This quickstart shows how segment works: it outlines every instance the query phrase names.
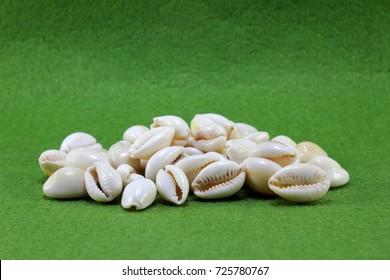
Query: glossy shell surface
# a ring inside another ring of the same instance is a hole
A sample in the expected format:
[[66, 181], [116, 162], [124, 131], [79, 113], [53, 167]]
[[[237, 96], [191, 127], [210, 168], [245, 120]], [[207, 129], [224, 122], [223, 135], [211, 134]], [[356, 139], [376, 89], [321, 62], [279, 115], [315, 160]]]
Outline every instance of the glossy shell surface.
[[148, 179], [139, 179], [128, 184], [125, 188], [122, 195], [121, 204], [123, 208], [131, 210], [133, 209], [137, 210], [141, 210], [146, 208], [152, 204], [155, 200], [157, 194], [157, 190], [156, 186], [154, 182]]
[[189, 190], [189, 185], [188, 180], [184, 172], [179, 168], [173, 165], [167, 165], [164, 169], [160, 169], [158, 173], [156, 178], [156, 182], [157, 190], [163, 199], [167, 201], [175, 204], [180, 205], [184, 203], [188, 196]]

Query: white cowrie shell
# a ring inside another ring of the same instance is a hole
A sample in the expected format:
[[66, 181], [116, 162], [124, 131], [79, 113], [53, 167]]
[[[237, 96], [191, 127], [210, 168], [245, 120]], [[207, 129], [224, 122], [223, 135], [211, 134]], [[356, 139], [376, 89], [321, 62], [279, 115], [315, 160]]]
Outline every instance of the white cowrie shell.
[[228, 140], [225, 145], [225, 149], [226, 153], [228, 159], [236, 162], [239, 164], [245, 160], [254, 149], [256, 147], [256, 143], [253, 142], [249, 140], [243, 139], [231, 139], [233, 140]]
[[248, 158], [242, 162], [240, 166], [242, 170], [246, 173], [246, 179], [245, 181], [248, 186], [255, 191], [261, 194], [268, 195], [276, 195], [269, 187], [268, 182], [269, 178], [273, 176], [277, 172], [283, 168], [280, 165], [270, 160], [262, 158]]
[[84, 170], [74, 167], [63, 167], [54, 172], [43, 185], [43, 191], [44, 195], [51, 198], [60, 199], [71, 199], [87, 197], [88, 195], [85, 187], [84, 178]]
[[164, 127], [170, 127], [174, 128], [175, 132], [171, 145], [174, 146], [184, 146], [186, 145], [191, 134], [190, 128], [189, 127], [187, 123], [181, 118], [176, 116], [168, 115], [169, 116], [164, 116], [156, 117], [152, 120], [155, 121], [151, 124], [151, 128]]
[[66, 153], [59, 150], [47, 150], [41, 154], [38, 161], [39, 161], [39, 165], [42, 171], [46, 174], [50, 176], [51, 175], [57, 170], [63, 167], [64, 167], [65, 163]]
[[213, 151], [218, 152], [222, 150], [227, 140], [226, 133], [225, 129], [221, 126], [217, 124], [209, 124], [211, 125], [204, 126], [197, 131], [189, 141], [193, 147], [197, 148], [202, 151], [207, 152]]
[[140, 161], [141, 160], [130, 157], [130, 154], [129, 150], [131, 146], [132, 145], [128, 142], [123, 140], [112, 145], [109, 150], [108, 153], [111, 165], [115, 168], [122, 164], [128, 164], [132, 166], [137, 172], [141, 171]]
[[170, 146], [172, 140], [174, 135], [175, 131], [172, 127], [157, 127], [159, 128], [154, 128], [144, 133], [140, 136], [138, 138], [132, 145], [129, 150], [132, 158], [144, 159], [148, 159], [156, 152], [163, 148]]
[[201, 171], [204, 168], [208, 165], [214, 162], [222, 160], [227, 160], [226, 158], [219, 154], [215, 152], [211, 152], [199, 155], [195, 155], [184, 158], [175, 164], [175, 166], [176, 166], [182, 170], [186, 175], [189, 182], [190, 185], [194, 179]]
[[315, 143], [309, 141], [306, 141], [298, 143], [296, 147], [299, 153], [299, 157], [301, 162], [304, 163], [309, 161], [316, 156], [328, 156], [326, 152], [318, 145]]
[[60, 150], [67, 153], [76, 148], [81, 147], [87, 147], [93, 145], [97, 143], [96, 139], [91, 135], [83, 132], [76, 132], [67, 136], [62, 142], [60, 148]]
[[123, 186], [125, 186], [132, 182], [133, 181], [140, 179], [144, 179], [145, 178], [141, 175], [137, 174], [135, 169], [131, 166], [127, 164], [122, 164], [116, 169], [122, 180]]
[[208, 117], [217, 124], [221, 125], [226, 130], [227, 138], [228, 140], [233, 139], [239, 138], [240, 135], [239, 130], [235, 123], [223, 116], [219, 114], [211, 113], [206, 113], [208, 114], [203, 114]]
[[240, 137], [241, 138], [248, 135], [254, 133], [259, 131], [254, 127], [248, 124], [244, 123], [235, 123], [239, 131]]
[[243, 139], [249, 140], [257, 144], [269, 141], [270, 137], [268, 133], [269, 132], [258, 131], [260, 132], [255, 132], [244, 136], [240, 138]]
[[194, 155], [204, 154], [204, 152], [194, 147], [185, 147], [185, 149], [183, 153], [181, 154], [185, 157], [191, 156]]
[[121, 204], [124, 209], [131, 209], [135, 208], [137, 210], [141, 210], [149, 206], [153, 203], [155, 199], [157, 194], [157, 190], [156, 186], [152, 180], [146, 179], [140, 179], [132, 182], [127, 185], [124, 190], [122, 195]]
[[86, 170], [84, 177], [86, 189], [90, 197], [96, 201], [101, 202], [109, 202], [115, 199], [119, 195], [122, 193], [123, 185], [121, 177], [117, 171], [107, 163], [100, 162], [96, 162]]
[[96, 150], [82, 147], [78, 148], [76, 148], [70, 151], [67, 155], [64, 162], [65, 166], [76, 167], [80, 168], [84, 170], [85, 170], [94, 163], [100, 161], [100, 162], [104, 162], [108, 164], [110, 164], [106, 156], [102, 153]]
[[149, 131], [149, 128], [145, 126], [141, 125], [136, 125], [129, 127], [123, 134], [123, 140], [124, 140], [132, 144], [133, 143], [137, 140], [139, 136], [148, 131]]
[[194, 193], [197, 197], [205, 199], [216, 199], [225, 198], [233, 195], [239, 191], [242, 187], [245, 181], [245, 174], [237, 163], [228, 160], [226, 161], [221, 161], [215, 162], [209, 165], [202, 170], [196, 177], [192, 183], [191, 186]]
[[327, 178], [326, 173], [320, 168], [314, 165], [307, 163], [296, 163], [296, 164], [285, 167], [273, 175], [269, 180], [269, 185], [270, 189], [282, 198], [295, 202], [311, 202], [320, 199], [329, 190], [330, 182]]
[[296, 142], [289, 137], [284, 135], [278, 135], [270, 140], [270, 141], [277, 142], [281, 143], [293, 148], [296, 148], [297, 145]]
[[170, 146], [165, 148], [164, 148], [154, 154], [149, 160], [146, 166], [145, 171], [145, 178], [155, 181], [156, 179], [157, 174], [160, 169], [162, 169], [167, 165], [174, 164], [181, 158], [181, 154], [184, 152], [185, 148], [181, 146]]
[[330, 187], [332, 188], [341, 186], [347, 184], [349, 180], [349, 174], [346, 170], [342, 168], [338, 162], [333, 159], [326, 156], [317, 156], [313, 158], [307, 163], [309, 163], [315, 165], [321, 168], [327, 175], [327, 177], [330, 181]]
[[159, 170], [156, 179], [156, 184], [158, 192], [164, 200], [168, 201], [177, 205], [183, 204], [187, 198], [189, 191], [189, 185], [188, 180], [184, 172], [179, 168], [173, 165], [167, 165], [164, 170], [162, 169]]
[[286, 166], [292, 164], [298, 159], [297, 150], [286, 145], [278, 142], [267, 141], [262, 143], [258, 144], [255, 148], [249, 155], [249, 157], [259, 157], [268, 159], [273, 161], [282, 166]]

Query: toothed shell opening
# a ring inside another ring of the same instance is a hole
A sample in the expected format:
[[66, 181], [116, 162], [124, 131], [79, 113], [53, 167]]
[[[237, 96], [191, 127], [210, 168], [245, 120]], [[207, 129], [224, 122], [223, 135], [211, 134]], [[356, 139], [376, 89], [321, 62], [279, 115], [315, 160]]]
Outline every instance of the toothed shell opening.
[[239, 169], [235, 170], [227, 170], [225, 173], [220, 176], [213, 176], [201, 178], [196, 184], [196, 190], [200, 192], [205, 192], [213, 188], [216, 188], [225, 186], [230, 184], [243, 172]]

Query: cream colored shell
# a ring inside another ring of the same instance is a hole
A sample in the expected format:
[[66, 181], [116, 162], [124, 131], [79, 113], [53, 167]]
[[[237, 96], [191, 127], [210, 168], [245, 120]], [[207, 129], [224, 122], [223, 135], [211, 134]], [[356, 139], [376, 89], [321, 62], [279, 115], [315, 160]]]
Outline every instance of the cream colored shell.
[[64, 167], [55, 171], [48, 179], [43, 186], [43, 192], [45, 196], [56, 199], [73, 199], [87, 197], [88, 195], [85, 187], [84, 178], [84, 170], [74, 167]]
[[299, 157], [301, 162], [304, 163], [309, 161], [316, 156], [328, 156], [326, 152], [318, 145], [315, 143], [307, 141], [302, 142], [298, 143], [296, 147], [299, 153]]
[[296, 148], [297, 145], [296, 142], [289, 137], [284, 135], [278, 135], [270, 140], [270, 141], [277, 142], [281, 143], [293, 148]]
[[249, 140], [243, 139], [233, 139], [227, 141], [224, 148], [226, 155], [228, 159], [236, 162], [239, 164], [244, 161], [255, 148], [257, 144]]
[[50, 176], [51, 175], [57, 170], [65, 166], [65, 159], [67, 154], [65, 152], [58, 150], [47, 150], [40, 155], [38, 162], [41, 169], [44, 173]]
[[136, 125], [129, 127], [123, 134], [123, 139], [131, 144], [135, 142], [137, 140], [139, 136], [148, 131], [149, 131], [149, 128], [145, 126], [141, 125]]
[[227, 160], [225, 161], [221, 161], [215, 162], [209, 165], [202, 170], [196, 177], [193, 181], [191, 185], [193, 191], [196, 196], [203, 199], [219, 199], [228, 197], [233, 195], [239, 191], [242, 187], [245, 181], [245, 174], [237, 163], [232, 161]]
[[156, 117], [153, 119], [153, 123], [151, 124], [151, 128], [164, 127], [170, 127], [174, 128], [175, 132], [171, 145], [174, 146], [185, 146], [187, 143], [191, 134], [190, 128], [189, 127], [187, 123], [181, 118], [177, 116], [167, 115], [169, 116], [164, 116]]
[[140, 179], [132, 182], [127, 185], [124, 190], [122, 195], [121, 204], [124, 209], [130, 209], [140, 210], [144, 209], [151, 205], [155, 200], [157, 194], [157, 190], [156, 186], [154, 182], [148, 179]]
[[284, 199], [296, 202], [311, 202], [320, 199], [329, 189], [330, 183], [325, 172], [320, 168], [314, 165], [307, 163], [298, 163], [285, 167], [273, 175], [269, 180], [269, 186], [271, 190]]
[[131, 145], [132, 144], [128, 142], [123, 140], [112, 145], [108, 151], [109, 158], [111, 165], [115, 168], [116, 168], [122, 164], [128, 164], [132, 166], [137, 172], [141, 172], [141, 164], [139, 159], [133, 158], [130, 156], [130, 152], [129, 152]]
[[157, 190], [160, 195], [163, 199], [167, 201], [175, 204], [180, 205], [184, 203], [188, 196], [189, 190], [189, 185], [188, 180], [184, 172], [179, 168], [173, 165], [168, 165], [163, 169], [159, 170], [156, 178], [156, 182]]
[[257, 144], [269, 141], [270, 137], [268, 133], [269, 132], [259, 131], [260, 132], [256, 132], [249, 134], [248, 134], [240, 138], [243, 139], [249, 140]]
[[245, 136], [253, 133], [258, 132], [257, 128], [254, 127], [254, 126], [244, 123], [235, 123], [235, 124], [239, 131], [240, 138], [244, 137]]
[[218, 152], [222, 150], [226, 142], [227, 138], [226, 132], [224, 128], [217, 124], [209, 124], [209, 125], [201, 127], [193, 136], [189, 141], [192, 146], [204, 152], [209, 152], [213, 151]]
[[111, 164], [110, 163], [106, 156], [102, 153], [96, 150], [83, 147], [79, 147], [81, 148], [76, 148], [70, 151], [67, 155], [65, 159], [64, 164], [65, 166], [76, 167], [86, 170], [89, 166], [93, 165], [96, 162], [103, 162], [107, 164]]
[[141, 175], [136, 173], [136, 170], [131, 166], [127, 164], [122, 164], [116, 169], [122, 180], [123, 185], [124, 187], [133, 181], [140, 179], [144, 179], [145, 178]]
[[82, 147], [86, 147], [95, 145], [97, 142], [95, 138], [91, 135], [87, 133], [83, 132], [76, 132], [67, 136], [62, 142], [60, 148], [60, 150], [67, 153], [68, 152], [76, 148]]
[[106, 163], [100, 162], [96, 162], [86, 170], [84, 177], [86, 189], [90, 197], [96, 201], [101, 202], [109, 202], [113, 200], [122, 193], [123, 185], [121, 177], [117, 171], [113, 167]]
[[268, 195], [275, 195], [275, 193], [269, 188], [268, 181], [275, 173], [282, 169], [280, 165], [270, 160], [262, 158], [248, 158], [242, 162], [240, 166], [243, 171], [245, 172], [246, 176], [246, 184], [252, 189], [257, 192], [261, 194]]
[[349, 174], [346, 170], [342, 168], [338, 162], [333, 159], [326, 156], [317, 156], [313, 158], [307, 163], [313, 164], [321, 168], [327, 175], [327, 177], [330, 181], [330, 187], [332, 188], [341, 186], [347, 184], [349, 180]]
[[256, 157], [265, 158], [273, 161], [282, 166], [286, 166], [292, 164], [298, 160], [297, 150], [284, 144], [277, 142], [267, 141], [269, 142], [264, 142], [257, 145], [253, 151], [249, 155], [249, 157]]
[[139, 136], [137, 140], [133, 143], [129, 150], [132, 158], [143, 159], [148, 159], [155, 153], [161, 149], [170, 146], [172, 140], [174, 135], [175, 131], [172, 127], [157, 127], [159, 128], [154, 128], [146, 132]]

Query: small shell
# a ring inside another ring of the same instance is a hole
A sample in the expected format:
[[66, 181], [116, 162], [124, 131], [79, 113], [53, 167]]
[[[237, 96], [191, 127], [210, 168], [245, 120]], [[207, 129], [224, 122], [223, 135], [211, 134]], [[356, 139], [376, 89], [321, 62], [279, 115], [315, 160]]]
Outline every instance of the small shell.
[[256, 143], [253, 142], [249, 140], [243, 139], [231, 139], [233, 140], [228, 140], [225, 145], [225, 149], [226, 153], [228, 159], [236, 162], [239, 164], [246, 159], [256, 146]]
[[261, 194], [268, 195], [276, 195], [269, 187], [268, 182], [269, 178], [273, 176], [277, 172], [283, 168], [276, 163], [270, 160], [262, 158], [248, 158], [242, 162], [240, 166], [242, 170], [246, 173], [246, 184], [252, 189], [257, 192]]
[[270, 137], [268, 133], [269, 132], [258, 131], [260, 132], [255, 132], [241, 137], [241, 139], [244, 139], [249, 140], [256, 143], [257, 144], [269, 141]]
[[82, 147], [80, 148], [76, 148], [70, 151], [67, 155], [64, 162], [65, 166], [76, 167], [86, 170], [88, 167], [99, 161], [105, 163], [110, 164], [108, 160], [104, 154], [96, 150]]
[[274, 142], [268, 141], [269, 142], [264, 142], [257, 145], [253, 151], [249, 155], [249, 157], [256, 157], [265, 158], [273, 161], [282, 166], [286, 166], [293, 163], [298, 160], [297, 154], [297, 150], [286, 145], [278, 142]]
[[162, 169], [159, 170], [156, 179], [156, 184], [158, 192], [164, 200], [171, 202], [177, 205], [183, 204], [187, 198], [189, 191], [189, 185], [188, 180], [184, 172], [179, 168], [173, 165], [167, 165], [164, 170]]
[[302, 142], [298, 143], [296, 147], [299, 153], [300, 160], [303, 164], [304, 163], [309, 161], [316, 156], [328, 156], [326, 152], [319, 146], [313, 142], [305, 141], [306, 142]]
[[74, 167], [64, 167], [54, 172], [48, 179], [43, 186], [43, 191], [44, 195], [51, 198], [60, 199], [71, 199], [87, 197], [88, 195], [85, 187], [84, 178], [84, 170]]
[[141, 125], [136, 125], [129, 127], [123, 134], [123, 140], [124, 140], [132, 144], [133, 143], [137, 140], [139, 136], [148, 131], [149, 131], [149, 128], [145, 126]]
[[184, 158], [181, 161], [177, 162], [175, 166], [183, 170], [183, 171], [186, 175], [190, 185], [194, 179], [201, 171], [204, 168], [210, 164], [221, 160], [227, 160], [226, 158], [219, 154], [215, 152], [210, 152], [203, 154], [199, 155], [195, 155]]
[[285, 167], [273, 175], [269, 180], [269, 185], [270, 189], [283, 198], [295, 202], [311, 202], [320, 199], [329, 189], [330, 185], [330, 181], [327, 179], [326, 174], [323, 170], [316, 166], [308, 163], [296, 163], [296, 164]]
[[259, 131], [254, 127], [248, 124], [244, 123], [235, 123], [239, 131], [240, 137], [241, 138], [248, 135], [254, 133]]
[[69, 135], [62, 141], [61, 145], [60, 150], [67, 153], [68, 152], [76, 148], [81, 147], [87, 147], [93, 145], [97, 143], [96, 139], [91, 135], [83, 132], [76, 132]]
[[86, 170], [84, 178], [87, 191], [90, 197], [96, 201], [101, 202], [109, 202], [113, 200], [122, 193], [123, 186], [122, 179], [118, 172], [112, 167], [109, 164], [101, 162], [96, 162]]
[[189, 141], [193, 147], [197, 148], [202, 151], [207, 152], [213, 151], [218, 152], [222, 150], [224, 146], [227, 139], [226, 133], [225, 129], [221, 126], [216, 124], [209, 124], [211, 125], [204, 126], [197, 131]]
[[210, 118], [213, 122], [222, 126], [226, 131], [228, 141], [229, 140], [238, 138], [240, 135], [239, 129], [238, 128], [235, 123], [223, 116], [219, 114], [212, 113], [208, 113], [203, 115]]
[[47, 150], [40, 155], [39, 160], [39, 165], [42, 171], [46, 174], [50, 176], [51, 175], [57, 170], [63, 167], [64, 167], [65, 163], [66, 153], [59, 150]]
[[277, 142], [281, 143], [293, 148], [296, 148], [297, 145], [296, 142], [289, 137], [284, 135], [280, 135], [271, 139], [270, 141]]
[[182, 153], [184, 152], [185, 148], [181, 146], [171, 146], [164, 148], [154, 154], [149, 160], [146, 166], [145, 171], [145, 178], [155, 181], [156, 179], [157, 174], [161, 168], [162, 170], [166, 165], [175, 164], [181, 156]]
[[185, 149], [183, 153], [182, 153], [184, 157], [186, 157], [194, 155], [204, 154], [204, 152], [194, 147], [185, 147]]
[[130, 154], [129, 150], [131, 146], [132, 145], [128, 142], [123, 140], [112, 145], [109, 150], [108, 153], [111, 165], [115, 168], [122, 164], [128, 164], [132, 166], [137, 172], [141, 171], [140, 161], [141, 160], [130, 157]]
[[123, 186], [125, 186], [132, 182], [133, 181], [140, 179], [144, 179], [145, 178], [141, 175], [137, 174], [135, 169], [131, 166], [127, 164], [122, 164], [116, 169], [122, 180]]
[[184, 146], [186, 145], [191, 134], [190, 128], [189, 127], [187, 123], [181, 118], [176, 116], [172, 116], [168, 115], [169, 116], [164, 116], [156, 117], [152, 120], [154, 121], [152, 125], [151, 124], [151, 128], [164, 127], [170, 127], [174, 128], [175, 132], [171, 145], [174, 146]]
[[156, 186], [152, 180], [146, 179], [140, 179], [135, 181], [134, 181], [127, 185], [124, 190], [122, 195], [121, 204], [124, 209], [131, 209], [135, 208], [137, 210], [141, 210], [149, 206], [153, 203], [155, 199], [157, 194], [157, 190]]
[[327, 177], [330, 181], [330, 187], [332, 188], [341, 186], [347, 184], [349, 180], [349, 175], [347, 171], [341, 167], [339, 163], [336, 161], [326, 156], [317, 156], [313, 158], [307, 163], [309, 163], [315, 165], [321, 168], [327, 175]]
[[134, 142], [129, 150], [132, 158], [144, 159], [148, 159], [156, 152], [163, 148], [170, 146], [172, 140], [174, 135], [175, 131], [172, 127], [157, 127], [159, 128], [154, 128], [144, 133]]
[[226, 161], [219, 161], [211, 164], [204, 168], [197, 176], [194, 180], [191, 185], [195, 195], [200, 198], [207, 199], [218, 199], [228, 197], [233, 195], [239, 191], [242, 187], [245, 181], [245, 174], [237, 163], [228, 160]]

